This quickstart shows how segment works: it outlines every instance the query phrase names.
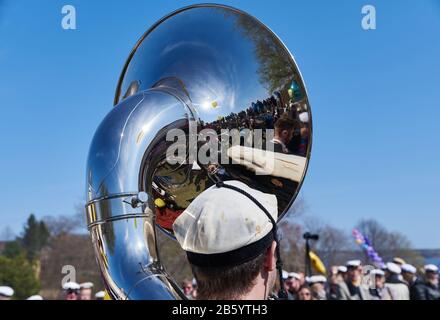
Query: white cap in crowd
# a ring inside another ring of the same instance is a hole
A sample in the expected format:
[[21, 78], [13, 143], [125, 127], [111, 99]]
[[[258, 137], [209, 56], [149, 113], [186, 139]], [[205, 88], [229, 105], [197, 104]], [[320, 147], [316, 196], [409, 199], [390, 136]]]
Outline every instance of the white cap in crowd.
[[391, 273], [398, 274], [402, 273], [401, 272], [401, 268], [398, 264], [391, 262], [387, 262], [386, 265], [387, 270]]
[[[238, 265], [263, 252], [273, 242], [272, 231], [273, 226], [268, 216], [253, 201], [243, 194], [235, 190], [214, 185], [198, 195], [178, 218], [174, 222], [173, 227], [176, 238], [183, 249], [187, 252], [188, 260], [193, 264], [201, 266], [214, 265], [225, 263]], [[278, 214], [276, 195], [264, 193], [251, 188], [240, 181], [225, 181], [224, 184], [236, 187], [248, 193], [262, 205], [276, 221]], [[228, 258], [214, 261], [212, 256], [206, 255], [228, 253]], [[240, 255], [236, 250], [241, 248]]]
[[385, 276], [385, 272], [383, 270], [379, 269], [374, 269], [370, 272], [372, 275], [379, 276]]
[[288, 278], [293, 278], [297, 280], [301, 280], [301, 278], [299, 274], [295, 272], [291, 272], [289, 273], [288, 274]]
[[339, 273], [346, 273], [347, 271], [347, 267], [345, 266], [338, 266], [337, 270], [338, 270]]
[[439, 269], [436, 265], [432, 264], [428, 264], [424, 266], [425, 273], [426, 272], [433, 272], [435, 273], [439, 271]]
[[7, 286], [0, 286], [0, 295], [6, 297], [12, 297], [14, 293], [14, 291], [11, 287]]
[[417, 268], [410, 264], [404, 264], [400, 266], [402, 267], [401, 268], [402, 272], [410, 273], [412, 274], [416, 274], [417, 272]]
[[63, 284], [62, 288], [65, 290], [78, 290], [80, 289], [80, 285], [78, 283], [74, 282], [67, 282]]
[[80, 289], [90, 289], [94, 286], [92, 282], [86, 282], [82, 283], [78, 286], [80, 286]]
[[283, 280], [285, 280], [289, 278], [289, 274], [286, 270], [282, 270], [282, 276]]
[[25, 300], [43, 300], [43, 297], [39, 295], [33, 295], [29, 297]]
[[323, 283], [327, 282], [327, 280], [325, 276], [321, 275], [312, 275], [314, 276], [307, 277], [306, 281], [311, 284], [319, 283]]
[[349, 260], [348, 262], [347, 260], [346, 267], [359, 267], [361, 265], [361, 261], [359, 260]]
[[99, 291], [95, 294], [95, 298], [98, 299], [104, 299], [105, 295], [105, 292], [103, 291]]

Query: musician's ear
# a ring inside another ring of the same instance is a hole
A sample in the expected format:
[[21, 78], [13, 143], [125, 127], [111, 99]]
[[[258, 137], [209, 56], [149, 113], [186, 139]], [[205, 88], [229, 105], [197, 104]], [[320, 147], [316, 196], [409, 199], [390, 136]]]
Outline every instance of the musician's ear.
[[271, 246], [267, 249], [266, 254], [264, 266], [266, 270], [267, 271], [271, 271], [275, 270], [276, 266], [276, 247], [277, 245], [275, 241], [273, 241]]

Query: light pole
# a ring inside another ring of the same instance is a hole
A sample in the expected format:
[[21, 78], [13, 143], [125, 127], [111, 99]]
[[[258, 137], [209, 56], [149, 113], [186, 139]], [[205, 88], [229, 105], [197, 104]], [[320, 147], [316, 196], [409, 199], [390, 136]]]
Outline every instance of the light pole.
[[306, 276], [311, 276], [312, 274], [311, 264], [310, 257], [309, 252], [310, 254], [310, 247], [309, 240], [313, 240], [317, 241], [319, 239], [319, 235], [317, 234], [312, 234], [308, 232], [307, 232], [303, 234], [303, 237], [306, 241], [305, 260], [306, 272]]

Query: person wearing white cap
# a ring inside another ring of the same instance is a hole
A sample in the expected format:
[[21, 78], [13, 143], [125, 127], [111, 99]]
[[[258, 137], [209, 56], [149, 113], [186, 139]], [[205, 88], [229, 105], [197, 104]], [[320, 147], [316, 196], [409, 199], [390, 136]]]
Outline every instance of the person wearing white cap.
[[0, 300], [10, 300], [14, 294], [14, 290], [11, 287], [7, 286], [0, 286]]
[[91, 282], [85, 282], [80, 284], [79, 296], [79, 300], [91, 300], [92, 298], [92, 293], [93, 283]]
[[[238, 181], [220, 182], [199, 194], [176, 220], [173, 225], [174, 233], [178, 242], [185, 251], [198, 285], [198, 299], [267, 299], [275, 282], [278, 269], [281, 284], [281, 269], [276, 222], [278, 213], [277, 200], [274, 195], [264, 193], [249, 187], [245, 184]], [[282, 289], [284, 299], [286, 296]]]
[[313, 275], [307, 279], [311, 289], [312, 293], [313, 296], [315, 300], [327, 300], [327, 293], [325, 289], [325, 284], [327, 281], [326, 277], [322, 275]]
[[95, 295], [95, 300], [104, 300], [105, 294], [105, 292], [103, 291], [98, 291]]
[[410, 294], [410, 300], [417, 300], [418, 295], [420, 290], [423, 286], [423, 282], [417, 275], [417, 269], [413, 265], [405, 263], [401, 265], [402, 275], [403, 280], [406, 282], [409, 288]]
[[392, 300], [409, 300], [409, 289], [407, 285], [401, 278], [401, 267], [397, 264], [393, 262], [387, 262], [386, 265], [386, 280], [385, 287], [389, 290]]
[[385, 286], [385, 273], [383, 270], [379, 269], [374, 269], [370, 271], [370, 275], [372, 276], [371, 283], [375, 284], [369, 288], [370, 294], [372, 300], [391, 300], [391, 297], [389, 289]]
[[27, 300], [44, 300], [42, 296], [38, 295], [33, 295], [31, 296], [26, 299]]
[[422, 285], [416, 286], [417, 291], [416, 295], [416, 299], [421, 300], [440, 300], [439, 274], [439, 269], [436, 265], [432, 264], [428, 264], [424, 266], [425, 276], [425, 280]]
[[65, 298], [65, 300], [78, 300], [79, 298], [79, 294], [80, 286], [78, 283], [70, 281], [63, 284], [62, 289], [63, 287]]
[[346, 264], [347, 272], [345, 281], [339, 283], [339, 300], [369, 300], [371, 299], [368, 288], [361, 285], [362, 275], [362, 264], [360, 260], [349, 260]]
[[339, 285], [340, 283], [345, 281], [345, 275], [348, 269], [344, 266], [337, 266], [335, 265], [330, 268], [330, 271], [328, 279], [328, 299], [331, 300], [339, 300]]
[[295, 298], [289, 291], [292, 278], [290, 277], [290, 273], [285, 270], [282, 270], [282, 275], [284, 290], [287, 294], [287, 300], [295, 300]]
[[301, 285], [300, 286], [301, 277], [298, 273], [294, 272], [290, 272], [286, 274], [286, 278], [284, 283], [285, 285], [285, 289], [288, 295], [287, 300], [295, 300], [297, 299], [298, 291]]

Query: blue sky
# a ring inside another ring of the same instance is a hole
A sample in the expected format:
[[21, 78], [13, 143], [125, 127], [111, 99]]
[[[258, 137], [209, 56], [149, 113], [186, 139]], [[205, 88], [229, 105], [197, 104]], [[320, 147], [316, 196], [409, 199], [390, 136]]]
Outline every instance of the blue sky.
[[[349, 230], [360, 218], [375, 218], [389, 228], [406, 234], [416, 247], [440, 248], [440, 181], [440, 136], [439, 132], [440, 102], [440, 43], [438, 39], [440, 28], [440, 1], [428, 0], [336, 1], [272, 1], [227, 1], [221, 2], [251, 13], [275, 31], [295, 56], [308, 88], [314, 120], [314, 142], [311, 162], [302, 193], [308, 205], [308, 214], [322, 218], [333, 225]], [[28, 214], [33, 211], [38, 217], [73, 213], [75, 204], [84, 202], [85, 164], [89, 145], [95, 129], [111, 107], [118, 76], [133, 45], [150, 25], [166, 14], [193, 1], [134, 1], [128, 5], [125, 1], [0, 1], [0, 195], [0, 232], [6, 225], [19, 232]], [[374, 4], [377, 11], [377, 30], [366, 31], [361, 28], [361, 7], [366, 4]], [[66, 4], [74, 5], [77, 12], [77, 30], [62, 30], [61, 25], [61, 7]]]

